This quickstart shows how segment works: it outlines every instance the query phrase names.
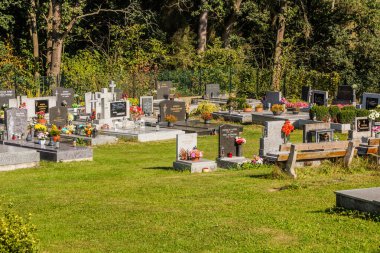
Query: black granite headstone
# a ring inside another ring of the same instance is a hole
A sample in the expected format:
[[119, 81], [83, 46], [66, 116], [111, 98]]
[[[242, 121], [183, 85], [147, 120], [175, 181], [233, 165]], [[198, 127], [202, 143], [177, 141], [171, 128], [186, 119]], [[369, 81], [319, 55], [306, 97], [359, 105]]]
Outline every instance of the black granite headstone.
[[366, 100], [366, 109], [371, 110], [369, 109], [374, 109], [378, 106], [379, 102], [379, 99], [374, 97], [367, 97]]
[[127, 107], [126, 102], [111, 102], [110, 105], [110, 114], [111, 118], [118, 117], [123, 117], [127, 116]]
[[28, 124], [27, 121], [27, 109], [11, 108], [6, 110], [5, 121], [6, 128], [7, 130], [8, 139], [11, 139], [13, 135], [15, 135], [26, 138], [26, 136]]
[[219, 97], [220, 93], [220, 85], [218, 84], [207, 84], [206, 87], [206, 96], [209, 98], [215, 98]]
[[63, 106], [65, 102], [66, 103], [68, 108], [71, 108], [71, 106], [74, 102], [74, 89], [70, 88], [65, 88], [60, 87], [53, 89], [52, 94], [53, 92], [53, 96], [57, 96], [57, 101], [56, 105], [59, 106]]
[[153, 113], [153, 97], [152, 97], [146, 96], [148, 97], [141, 97], [141, 107], [145, 115], [152, 115]]
[[367, 117], [367, 119], [357, 119], [356, 122], [356, 128], [357, 132], [366, 132], [370, 131], [370, 121]]
[[9, 100], [14, 98], [16, 97], [15, 95], [15, 91], [13, 90], [0, 90], [0, 109], [4, 104], [9, 105]]
[[275, 104], [279, 104], [281, 103], [281, 99], [282, 97], [281, 92], [276, 92], [268, 91], [266, 92], [265, 103], [267, 107], [270, 103], [272, 107]]
[[349, 101], [354, 102], [353, 100], [355, 95], [355, 90], [351, 87], [353, 86], [345, 85], [340, 85], [342, 86], [338, 86], [338, 90], [336, 100], [345, 100]]
[[236, 151], [236, 146], [235, 137], [238, 137], [240, 132], [241, 132], [241, 128], [237, 126], [231, 125], [221, 125], [219, 128], [219, 156], [220, 158], [225, 157], [227, 157], [230, 152], [232, 156], [236, 156], [237, 152]]
[[313, 99], [314, 103], [318, 105], [319, 106], [321, 106], [325, 105], [325, 94], [319, 93], [314, 93]]
[[184, 121], [186, 117], [186, 106], [185, 102], [168, 100], [166, 101], [161, 101], [159, 105], [160, 111], [160, 118], [161, 122], [165, 121], [166, 114], [167, 115], [174, 115], [177, 119], [177, 121]]
[[301, 99], [306, 102], [310, 103], [310, 94], [311, 88], [308, 86], [302, 86], [302, 95]]
[[49, 113], [49, 100], [36, 100], [35, 103], [35, 111], [36, 113], [42, 111], [46, 113]]
[[50, 124], [53, 124], [57, 126], [58, 127], [64, 127], [67, 123], [68, 112], [68, 108], [67, 108], [63, 106], [58, 106], [54, 107], [51, 107], [49, 113], [49, 118]]
[[159, 81], [157, 87], [157, 99], [169, 99], [170, 93], [170, 89], [172, 86], [172, 82], [170, 81]]

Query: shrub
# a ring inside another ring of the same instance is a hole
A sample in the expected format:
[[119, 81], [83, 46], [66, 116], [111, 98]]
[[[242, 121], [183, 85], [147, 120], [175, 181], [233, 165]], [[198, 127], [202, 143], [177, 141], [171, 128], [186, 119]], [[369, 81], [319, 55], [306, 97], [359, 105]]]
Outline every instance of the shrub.
[[345, 111], [350, 110], [356, 111], [356, 107], [354, 106], [344, 106], [341, 110]]
[[284, 106], [281, 104], [275, 104], [271, 107], [271, 111], [274, 112], [284, 112], [285, 110]]
[[201, 114], [201, 118], [204, 120], [211, 120], [212, 118], [212, 114], [208, 112], [205, 112]]
[[247, 98], [234, 98], [230, 97], [227, 102], [227, 104], [228, 106], [233, 108], [234, 109], [241, 110], [245, 108], [245, 104], [247, 104], [246, 99]]
[[329, 108], [324, 106], [313, 106], [313, 110], [315, 114], [317, 120], [327, 122], [330, 116], [329, 113]]
[[218, 111], [218, 106], [214, 104], [207, 101], [199, 103], [199, 104], [194, 114], [197, 115], [202, 115], [204, 113], [211, 113], [217, 111]]
[[359, 117], [368, 117], [370, 115], [370, 111], [365, 109], [357, 109], [356, 112], [356, 116]]
[[341, 109], [337, 106], [330, 106], [329, 108], [329, 112], [331, 119], [334, 123], [337, 123], [338, 122], [337, 115], [339, 114], [340, 110]]
[[34, 235], [35, 228], [30, 222], [30, 218], [26, 221], [21, 217], [13, 213], [7, 209], [2, 217], [0, 217], [0, 252], [37, 252], [38, 250], [37, 246], [38, 242]]
[[355, 120], [356, 114], [356, 110], [352, 110], [348, 109], [350, 110], [342, 110], [338, 115], [338, 122], [342, 124], [350, 124]]

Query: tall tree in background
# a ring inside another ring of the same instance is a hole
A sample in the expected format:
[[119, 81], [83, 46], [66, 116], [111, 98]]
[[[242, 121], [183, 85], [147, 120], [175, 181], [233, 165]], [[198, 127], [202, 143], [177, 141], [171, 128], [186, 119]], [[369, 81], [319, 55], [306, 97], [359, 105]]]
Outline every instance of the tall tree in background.
[[201, 0], [200, 12], [199, 19], [198, 38], [198, 47], [197, 49], [198, 53], [202, 53], [206, 50], [207, 46], [207, 35], [208, 21], [208, 17], [209, 11], [207, 7], [207, 0]]
[[230, 14], [228, 15], [224, 25], [223, 33], [222, 35], [223, 47], [227, 48], [230, 44], [230, 37], [233, 32], [234, 27], [236, 23], [238, 15], [240, 12], [240, 8], [243, 1], [244, 0], [230, 0], [230, 5], [231, 3], [232, 7], [230, 11]]

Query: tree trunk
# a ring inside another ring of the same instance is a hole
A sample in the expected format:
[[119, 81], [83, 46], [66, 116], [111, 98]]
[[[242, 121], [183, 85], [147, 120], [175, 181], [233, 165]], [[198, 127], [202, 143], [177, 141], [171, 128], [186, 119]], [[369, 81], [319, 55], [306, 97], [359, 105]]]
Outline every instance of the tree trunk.
[[206, 50], [207, 42], [207, 31], [208, 15], [208, 11], [202, 11], [201, 15], [200, 13], [199, 24], [199, 28], [198, 35], [199, 39], [198, 44], [198, 53], [201, 53], [205, 51]]
[[276, 91], [280, 91], [280, 84], [282, 72], [282, 44], [284, 39], [285, 29], [285, 24], [286, 20], [284, 15], [286, 6], [286, 0], [281, 0], [281, 7], [278, 19], [278, 27], [277, 32], [276, 45], [274, 59], [274, 66], [272, 80], [272, 89]]
[[49, 6], [48, 15], [46, 19], [47, 23], [46, 31], [47, 37], [47, 42], [46, 61], [46, 76], [50, 76], [51, 74], [51, 64], [52, 56], [53, 40], [52, 36], [53, 26], [53, 4], [52, 0], [49, 1]]
[[34, 75], [36, 79], [40, 76], [39, 71], [39, 48], [38, 31], [37, 27], [36, 10], [37, 9], [36, 2], [35, 0], [30, 0], [30, 8], [29, 12], [30, 26], [30, 31], [32, 40], [33, 50], [34, 70]]
[[51, 65], [50, 74], [50, 75], [53, 79], [53, 86], [57, 86], [59, 84], [57, 83], [60, 72], [62, 53], [63, 41], [63, 37], [61, 33], [61, 7], [59, 1], [53, 1], [53, 19], [52, 40]]
[[234, 27], [237, 17], [238, 13], [239, 13], [242, 0], [235, 0], [234, 5], [234, 7], [231, 14], [228, 18], [225, 24], [224, 29], [222, 36], [223, 46], [225, 48], [229, 47], [230, 43], [229, 39]]

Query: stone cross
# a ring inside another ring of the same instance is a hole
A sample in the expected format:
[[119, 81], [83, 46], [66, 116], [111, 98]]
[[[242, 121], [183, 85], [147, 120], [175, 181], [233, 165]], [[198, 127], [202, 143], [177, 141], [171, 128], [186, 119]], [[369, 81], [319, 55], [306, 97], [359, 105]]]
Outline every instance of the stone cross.
[[95, 109], [96, 111], [96, 105], [97, 99], [95, 99], [95, 95], [96, 94], [92, 93], [90, 102], [91, 104], [91, 112]]
[[113, 97], [113, 101], [115, 101], [116, 100], [115, 95], [115, 89], [116, 85], [114, 81], [112, 79], [109, 86], [111, 88], [111, 92]]

